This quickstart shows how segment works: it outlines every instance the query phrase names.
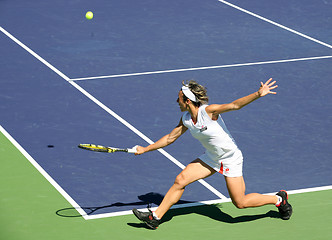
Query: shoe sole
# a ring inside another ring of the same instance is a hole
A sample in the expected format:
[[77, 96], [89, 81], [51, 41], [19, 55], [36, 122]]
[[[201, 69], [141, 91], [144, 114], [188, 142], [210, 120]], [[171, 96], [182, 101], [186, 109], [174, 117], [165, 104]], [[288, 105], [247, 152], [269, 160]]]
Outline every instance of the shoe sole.
[[286, 211], [288, 214], [287, 216], [281, 216], [281, 219], [285, 220], [289, 220], [293, 212], [293, 210], [291, 204], [288, 203], [290, 208]]
[[132, 211], [135, 216], [141, 221], [142, 221], [138, 215], [137, 210], [138, 209], [133, 209]]
[[293, 212], [291, 204], [290, 206], [289, 215], [286, 217], [282, 217], [283, 220], [289, 220]]

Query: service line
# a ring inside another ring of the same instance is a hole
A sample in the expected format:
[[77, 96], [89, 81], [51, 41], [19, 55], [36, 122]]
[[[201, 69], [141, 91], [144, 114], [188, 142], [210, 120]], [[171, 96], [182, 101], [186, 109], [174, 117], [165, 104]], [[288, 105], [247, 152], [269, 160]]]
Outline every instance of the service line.
[[236, 64], [220, 65], [212, 66], [198, 67], [190, 68], [174, 69], [166, 70], [154, 71], [144, 72], [132, 73], [120, 74], [90, 77], [77, 78], [73, 78], [68, 81], [73, 81], [94, 80], [112, 78], [128, 77], [135, 76], [149, 75], [158, 74], [170, 73], [179, 72], [191, 71], [204, 70], [214, 69], [225, 68], [239, 67], [250, 66], [259, 65], [272, 64], [283, 63], [294, 62], [303, 61], [316, 60], [332, 58], [332, 55], [327, 55], [329, 56], [320, 56], [312, 57], [300, 58], [286, 59], [278, 60], [264, 61], [258, 62], [240, 63]]

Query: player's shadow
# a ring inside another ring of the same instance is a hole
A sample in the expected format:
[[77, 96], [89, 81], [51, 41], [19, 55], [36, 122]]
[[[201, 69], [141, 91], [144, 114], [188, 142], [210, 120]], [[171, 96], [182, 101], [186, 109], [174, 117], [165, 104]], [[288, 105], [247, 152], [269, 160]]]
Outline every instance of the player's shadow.
[[269, 212], [261, 214], [249, 215], [245, 215], [236, 217], [232, 217], [232, 216], [222, 211], [221, 212], [220, 206], [218, 207], [215, 205], [205, 205], [201, 206], [191, 207], [186, 208], [170, 210], [170, 211], [166, 213], [162, 220], [162, 224], [164, 222], [170, 221], [173, 217], [181, 215], [185, 215], [195, 213], [203, 216], [208, 217], [214, 220], [222, 222], [234, 224], [235, 223], [249, 222], [264, 218], [280, 218], [278, 212], [273, 210], [270, 210]]
[[[159, 206], [164, 196], [158, 193], [151, 192], [146, 194], [138, 196], [138, 198], [140, 201], [124, 203], [122, 202], [118, 202], [108, 205], [96, 207], [76, 207], [78, 208], [73, 207], [60, 209], [56, 211], [56, 214], [61, 217], [75, 217], [88, 216], [94, 214], [98, 214], [99, 211], [103, 209], [118, 207], [125, 206], [135, 206], [133, 207], [142, 206], [146, 207], [153, 204]], [[183, 201], [180, 200], [179, 203], [191, 203], [193, 202]], [[85, 213], [82, 215], [79, 210], [83, 210]]]
[[[188, 207], [176, 209], [172, 209], [167, 212], [163, 217], [160, 224], [170, 221], [174, 217], [182, 215], [193, 214], [198, 214], [212, 219], [217, 221], [231, 224], [247, 222], [258, 220], [264, 218], [280, 218], [278, 211], [271, 210], [267, 213], [252, 215], [245, 215], [236, 217], [232, 217], [232, 216], [226, 213], [221, 211], [220, 208], [215, 205], [204, 205], [202, 206]], [[126, 223], [130, 226], [138, 228], [143, 228], [150, 229], [143, 223]]]

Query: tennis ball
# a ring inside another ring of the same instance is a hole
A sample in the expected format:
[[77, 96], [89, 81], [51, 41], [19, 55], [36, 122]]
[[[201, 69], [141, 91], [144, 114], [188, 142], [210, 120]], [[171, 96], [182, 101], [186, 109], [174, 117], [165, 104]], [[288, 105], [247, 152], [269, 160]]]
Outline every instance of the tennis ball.
[[86, 19], [91, 20], [93, 17], [93, 13], [90, 11], [88, 11], [85, 16], [86, 16]]

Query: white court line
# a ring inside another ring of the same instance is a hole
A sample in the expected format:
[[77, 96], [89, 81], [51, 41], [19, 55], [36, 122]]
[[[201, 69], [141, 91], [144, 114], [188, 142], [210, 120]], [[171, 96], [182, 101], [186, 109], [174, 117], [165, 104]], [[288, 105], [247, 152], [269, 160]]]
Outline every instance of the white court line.
[[110, 75], [91, 77], [77, 78], [73, 78], [68, 81], [96, 80], [99, 79], [111, 78], [126, 77], [135, 76], [148, 75], [157, 74], [170, 73], [179, 72], [190, 71], [205, 70], [223, 68], [241, 67], [246, 66], [262, 65], [269, 64], [284, 63], [293, 62], [304, 61], [315, 60], [332, 58], [331, 54], [328, 56], [309, 57], [305, 58], [286, 59], [280, 60], [266, 61], [258, 62], [244, 63], [234, 64], [222, 65], [212, 66], [200, 67], [190, 68], [176, 69], [166, 70], [156, 71], [144, 72], [134, 73], [122, 74]]
[[87, 215], [85, 211], [81, 208], [59, 184], [41, 167], [25, 150], [5, 129], [0, 125], [0, 130], [3, 135], [23, 154], [25, 158], [27, 158], [30, 163], [39, 171], [50, 184], [54, 186], [57, 191], [78, 211], [83, 217]]
[[222, 0], [218, 0], [218, 1], [227, 5], [243, 12], [260, 19], [276, 26], [293, 33], [305, 38], [309, 40], [313, 41], [329, 48], [332, 48], [332, 45], [328, 44], [314, 38], [299, 32], [285, 26], [273, 21], [263, 17], [259, 15], [242, 8], [226, 1]]

